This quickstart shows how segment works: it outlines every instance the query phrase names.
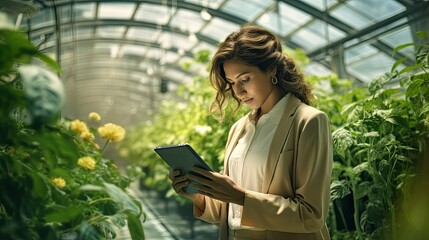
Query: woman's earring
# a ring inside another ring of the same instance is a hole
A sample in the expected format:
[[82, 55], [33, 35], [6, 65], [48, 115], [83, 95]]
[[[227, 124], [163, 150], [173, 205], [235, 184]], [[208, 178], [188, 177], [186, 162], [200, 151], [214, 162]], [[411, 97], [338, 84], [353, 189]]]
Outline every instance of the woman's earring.
[[275, 85], [279, 82], [278, 81], [277, 77], [273, 76], [271, 79], [272, 84]]

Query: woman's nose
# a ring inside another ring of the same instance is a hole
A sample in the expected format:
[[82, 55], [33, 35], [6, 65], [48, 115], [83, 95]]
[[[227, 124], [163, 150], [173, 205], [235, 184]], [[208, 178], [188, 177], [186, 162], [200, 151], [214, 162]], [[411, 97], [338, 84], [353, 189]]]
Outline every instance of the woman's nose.
[[237, 83], [233, 85], [233, 89], [236, 94], [237, 95], [238, 95], [242, 94], [246, 92], [242, 83], [238, 82]]

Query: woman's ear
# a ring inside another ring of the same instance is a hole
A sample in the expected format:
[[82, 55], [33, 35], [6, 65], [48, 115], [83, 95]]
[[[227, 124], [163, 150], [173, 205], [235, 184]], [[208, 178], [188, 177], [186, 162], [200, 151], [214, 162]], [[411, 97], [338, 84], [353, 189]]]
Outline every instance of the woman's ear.
[[274, 67], [273, 69], [269, 71], [269, 75], [272, 77], [276, 77], [277, 67]]

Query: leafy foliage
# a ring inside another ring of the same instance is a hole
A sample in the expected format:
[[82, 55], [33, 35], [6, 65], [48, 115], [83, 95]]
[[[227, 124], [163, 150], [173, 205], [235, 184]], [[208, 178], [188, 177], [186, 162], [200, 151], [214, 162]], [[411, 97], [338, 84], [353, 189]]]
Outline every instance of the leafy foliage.
[[[144, 234], [140, 219], [142, 211], [140, 202], [125, 190], [133, 179], [121, 174], [112, 160], [103, 157], [103, 150], [90, 138], [84, 138], [71, 129], [69, 120], [60, 118], [46, 119], [36, 125], [32, 124], [27, 115], [28, 108], [32, 106], [25, 101], [25, 94], [21, 80], [16, 68], [23, 64], [31, 63], [35, 57], [59, 72], [59, 68], [53, 60], [39, 52], [26, 38], [24, 34], [11, 30], [0, 30], [0, 106], [0, 172], [0, 239], [61, 239], [66, 236], [78, 239], [115, 239], [117, 229], [125, 226], [128, 220], [128, 226], [133, 239], [144, 239]], [[93, 168], [78, 162], [80, 157], [88, 157]], [[96, 129], [88, 128], [90, 136], [96, 135]]]
[[[426, 59], [428, 55], [428, 46], [414, 43], [398, 46], [394, 52], [404, 48], [416, 45], [421, 46], [416, 51], [416, 64], [397, 71], [402, 60], [397, 61], [390, 72], [370, 82], [368, 88], [358, 88], [340, 95], [334, 94], [327, 98], [323, 98], [319, 107], [326, 112], [332, 112], [331, 106], [325, 104], [325, 101], [342, 103], [335, 108], [340, 110], [332, 123], [334, 144], [336, 153], [335, 158], [333, 181], [331, 187], [331, 196], [335, 207], [339, 207], [339, 200], [345, 198], [349, 192], [352, 196], [354, 229], [356, 229], [356, 239], [394, 239], [398, 235], [396, 230], [405, 231], [398, 223], [398, 219], [403, 218], [403, 206], [407, 204], [411, 185], [415, 176], [416, 166], [423, 161], [421, 154], [429, 136], [427, 107], [428, 102], [429, 78]], [[335, 227], [330, 231], [335, 234]]]

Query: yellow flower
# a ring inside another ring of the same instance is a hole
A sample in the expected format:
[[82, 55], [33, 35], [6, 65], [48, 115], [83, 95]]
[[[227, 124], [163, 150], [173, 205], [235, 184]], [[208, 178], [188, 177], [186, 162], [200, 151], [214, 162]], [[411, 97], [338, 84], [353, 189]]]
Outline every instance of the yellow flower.
[[66, 185], [66, 183], [64, 179], [60, 177], [56, 178], [53, 178], [52, 181], [57, 187], [61, 189], [65, 187]]
[[78, 133], [89, 132], [88, 128], [85, 122], [81, 121], [77, 119], [71, 122], [71, 130]]
[[91, 112], [90, 114], [89, 112], [89, 118], [94, 121], [100, 121], [101, 119], [101, 118], [99, 114], [95, 112]]
[[103, 126], [98, 128], [98, 133], [99, 133], [101, 138], [112, 141], [113, 142], [118, 142], [124, 139], [125, 135], [125, 129], [120, 126], [110, 123], [108, 123]]
[[82, 167], [88, 170], [94, 170], [95, 168], [96, 163], [95, 160], [91, 157], [83, 157], [78, 159], [78, 163], [77, 164]]
[[95, 137], [94, 136], [91, 132], [87, 131], [89, 132], [82, 132], [80, 136], [81, 136], [81, 138], [87, 141], [93, 141]]

